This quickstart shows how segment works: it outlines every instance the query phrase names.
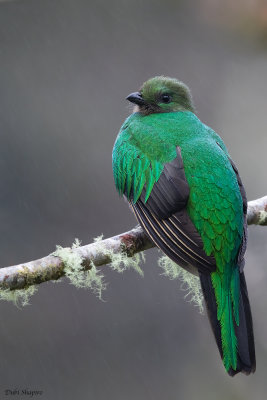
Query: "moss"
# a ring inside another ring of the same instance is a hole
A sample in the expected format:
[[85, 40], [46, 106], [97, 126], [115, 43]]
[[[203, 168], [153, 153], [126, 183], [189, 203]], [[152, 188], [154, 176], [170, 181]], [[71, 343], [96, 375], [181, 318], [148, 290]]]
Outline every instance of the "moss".
[[[91, 260], [91, 267], [89, 271], [84, 271], [83, 262], [83, 257], [72, 251], [81, 245], [78, 239], [75, 239], [75, 241], [71, 248], [62, 248], [61, 246], [57, 246], [57, 248], [53, 255], [59, 257], [62, 261], [64, 265], [64, 271], [66, 276], [70, 281], [70, 283], [79, 288], [86, 288], [90, 289], [102, 300], [102, 293], [106, 288], [107, 285], [104, 280], [104, 276]], [[123, 250], [118, 253], [114, 252], [112, 248], [108, 249], [102, 245], [103, 234], [94, 239], [94, 241], [97, 245], [97, 252], [104, 252], [111, 260], [109, 265], [111, 269], [120, 273], [132, 268], [143, 277], [143, 272], [140, 266], [140, 262], [145, 260], [144, 254], [137, 254], [130, 258], [127, 255]]]
[[[65, 275], [70, 281], [70, 283], [79, 288], [86, 288], [90, 289], [102, 300], [102, 293], [106, 288], [107, 285], [104, 281], [104, 276], [92, 261], [90, 271], [85, 271], [83, 264], [84, 259], [80, 255], [73, 251], [82, 244], [76, 238], [71, 248], [64, 248], [58, 245], [53, 255], [60, 258], [64, 265], [64, 271]], [[37, 290], [37, 285], [31, 285], [32, 281], [40, 283], [50, 279], [51, 271], [35, 270], [37, 271], [33, 274], [31, 270], [31, 279], [28, 279], [29, 273], [28, 267], [24, 266], [18, 275], [18, 281], [22, 281], [23, 285], [27, 284], [27, 288], [13, 290], [7, 289], [0, 289], [0, 300], [11, 301], [18, 306], [24, 306], [29, 304], [29, 299]], [[111, 269], [121, 273], [131, 268], [143, 276], [143, 272], [140, 266], [140, 262], [145, 260], [144, 254], [137, 254], [130, 258], [127, 255], [123, 249], [119, 253], [115, 253], [111, 248], [109, 249], [102, 245], [103, 234], [93, 240], [97, 243], [97, 251], [105, 253], [109, 257], [111, 261], [109, 265]], [[62, 274], [62, 269], [59, 271], [57, 266], [51, 265], [50, 268], [58, 270], [58, 279]], [[59, 280], [54, 280], [54, 282], [59, 282]]]
[[61, 246], [57, 246], [57, 250], [52, 254], [60, 258], [64, 264], [64, 271], [66, 276], [70, 281], [70, 283], [79, 288], [86, 288], [91, 289], [101, 300], [102, 296], [102, 291], [107, 287], [104, 281], [104, 277], [96, 267], [92, 264], [92, 268], [88, 271], [84, 271], [83, 264], [83, 258], [78, 254], [72, 251], [76, 248], [81, 244], [77, 238], [71, 248], [62, 248]]
[[267, 225], [267, 212], [265, 211], [260, 211], [259, 214], [259, 225]]
[[111, 253], [110, 255], [111, 259], [111, 263], [109, 264], [110, 268], [119, 273], [121, 273], [125, 271], [130, 269], [134, 269], [140, 276], [144, 276], [144, 273], [140, 266], [140, 262], [145, 262], [145, 257], [144, 253], [140, 253], [136, 254], [130, 258], [125, 253], [121, 252], [122, 253]]
[[197, 276], [193, 275], [172, 261], [171, 259], [164, 255], [158, 261], [159, 266], [164, 270], [163, 275], [169, 277], [169, 279], [180, 279], [182, 283], [182, 289], [187, 292], [185, 296], [191, 302], [198, 307], [201, 313], [203, 313], [203, 297], [199, 278]]
[[107, 249], [106, 247], [102, 246], [101, 242], [104, 236], [102, 235], [94, 239], [94, 242], [98, 244], [97, 250], [106, 254], [110, 259], [109, 267], [116, 272], [121, 273], [125, 271], [130, 269], [134, 269], [139, 275], [143, 276], [144, 274], [140, 266], [140, 262], [145, 262], [145, 256], [144, 252], [136, 254], [131, 257], [128, 257], [126, 252], [122, 250], [118, 253], [114, 252], [112, 248]]
[[9, 301], [13, 302], [17, 307], [29, 305], [29, 301], [31, 296], [37, 292], [37, 287], [33, 285], [27, 288], [13, 290], [5, 289], [1, 289], [0, 292], [0, 300]]

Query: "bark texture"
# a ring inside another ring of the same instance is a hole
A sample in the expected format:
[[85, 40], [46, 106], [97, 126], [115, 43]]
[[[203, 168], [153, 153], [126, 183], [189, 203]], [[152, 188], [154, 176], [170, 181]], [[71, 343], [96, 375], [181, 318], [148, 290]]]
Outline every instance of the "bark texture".
[[[69, 250], [83, 258], [82, 263], [84, 270], [89, 270], [92, 265], [99, 267], [110, 263], [110, 249], [114, 253], [125, 252], [129, 258], [137, 253], [151, 248], [155, 246], [144, 232], [140, 226], [129, 231], [118, 235], [98, 242], [75, 248]], [[49, 255], [40, 259], [21, 264], [0, 269], [0, 289], [10, 289], [8, 290], [22, 289], [51, 280], [56, 280], [65, 275], [63, 261], [58, 257], [53, 255]], [[248, 202], [248, 209], [247, 220], [249, 225], [254, 224], [263, 226], [267, 226], [267, 196]]]

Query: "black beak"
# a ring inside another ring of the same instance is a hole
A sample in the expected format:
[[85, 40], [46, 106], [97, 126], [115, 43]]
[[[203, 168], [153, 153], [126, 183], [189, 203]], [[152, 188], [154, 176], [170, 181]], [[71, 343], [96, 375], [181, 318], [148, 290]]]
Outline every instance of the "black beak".
[[132, 93], [126, 97], [126, 101], [127, 100], [131, 102], [140, 106], [144, 105], [145, 103], [145, 102], [140, 93], [139, 92], [136, 92]]

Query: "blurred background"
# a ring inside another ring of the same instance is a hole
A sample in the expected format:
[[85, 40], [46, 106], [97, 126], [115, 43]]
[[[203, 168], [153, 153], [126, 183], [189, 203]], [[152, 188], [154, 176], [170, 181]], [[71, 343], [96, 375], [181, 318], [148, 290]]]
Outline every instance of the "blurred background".
[[[127, 205], [115, 192], [111, 164], [112, 147], [121, 124], [132, 110], [124, 99], [130, 92], [138, 90], [143, 81], [155, 75], [164, 74], [182, 80], [191, 88], [199, 118], [221, 135], [239, 169], [250, 200], [267, 195], [266, 175], [267, 119], [267, 6], [264, 0], [215, 1], [141, 0], [22, 0], [0, 2], [0, 200], [0, 263], [2, 267], [38, 258], [54, 251], [56, 245], [69, 246], [77, 236], [86, 245], [102, 232], [106, 238], [129, 229], [137, 223]], [[154, 249], [147, 252], [143, 278], [131, 271], [120, 275], [103, 266], [108, 284], [103, 303], [88, 291], [76, 289], [65, 280], [58, 284], [49, 283], [41, 285], [30, 306], [20, 309], [11, 304], [1, 302], [0, 335], [0, 398], [6, 398], [4, 390], [43, 390], [42, 399], [138, 400], [217, 399], [265, 399], [267, 390], [267, 293], [267, 228], [249, 227], [246, 274], [254, 320], [257, 361], [256, 375], [228, 377], [224, 370], [206, 317], [185, 299], [179, 282], [162, 277], [157, 264], [159, 253]]]

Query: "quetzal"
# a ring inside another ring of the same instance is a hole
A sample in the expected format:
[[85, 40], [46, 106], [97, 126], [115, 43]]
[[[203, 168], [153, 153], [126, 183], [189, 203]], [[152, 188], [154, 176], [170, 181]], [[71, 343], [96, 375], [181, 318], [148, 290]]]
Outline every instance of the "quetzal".
[[255, 371], [255, 355], [252, 320], [245, 278], [243, 269], [247, 238], [247, 225], [246, 221], [247, 205], [246, 195], [237, 168], [231, 159], [223, 141], [213, 130], [201, 122], [196, 116], [190, 92], [187, 86], [178, 80], [161, 76], [150, 79], [142, 85], [140, 91], [130, 94], [126, 99], [135, 104], [134, 112], [126, 119], [117, 137], [113, 150], [113, 170], [116, 187], [119, 193], [127, 198], [139, 222], [151, 239], [166, 255], [183, 268], [199, 276], [210, 322], [226, 370], [232, 377], [239, 372], [249, 374]]

